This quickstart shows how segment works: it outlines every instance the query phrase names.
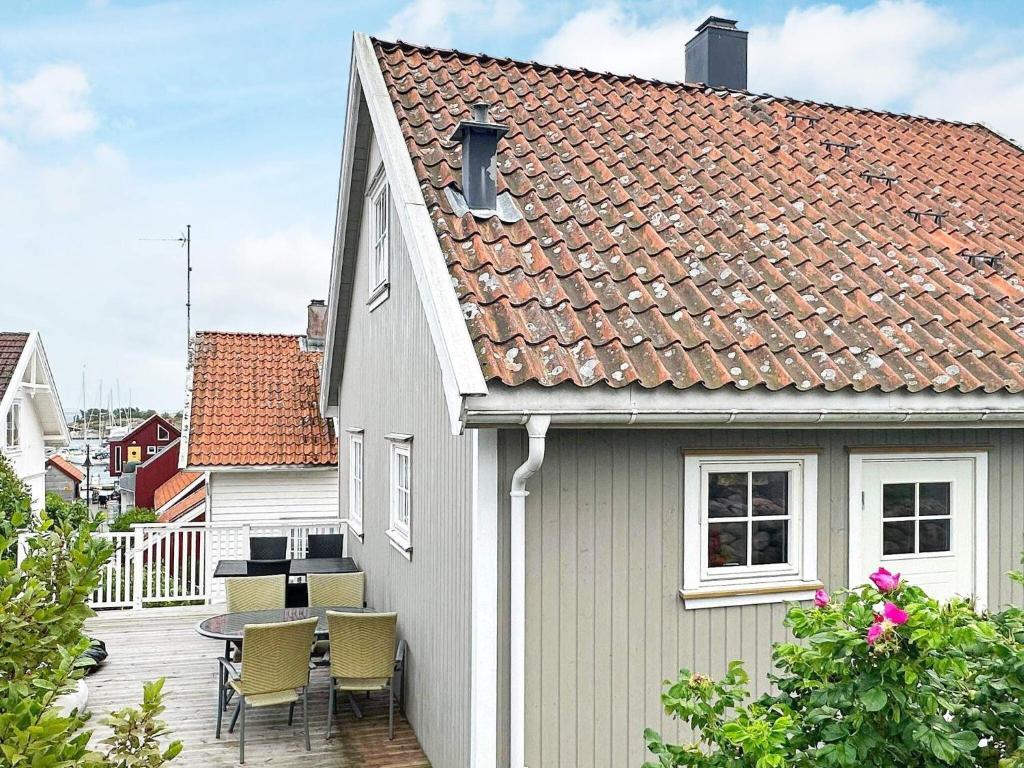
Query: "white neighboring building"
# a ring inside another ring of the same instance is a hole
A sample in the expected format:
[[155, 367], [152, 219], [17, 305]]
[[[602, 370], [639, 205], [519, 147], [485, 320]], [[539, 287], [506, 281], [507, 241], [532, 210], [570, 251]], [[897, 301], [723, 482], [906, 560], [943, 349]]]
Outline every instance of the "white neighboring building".
[[206, 520], [217, 523], [274, 524], [313, 519], [335, 522], [339, 519], [337, 440], [331, 423], [319, 413], [318, 399], [323, 327], [325, 308], [321, 301], [310, 304], [310, 333], [306, 335], [200, 332], [194, 337], [179, 468], [206, 474]]
[[41, 508], [45, 497], [46, 449], [67, 446], [70, 441], [68, 428], [39, 334], [33, 332], [0, 332], [0, 449], [12, 464], [15, 471], [30, 489], [34, 508]]

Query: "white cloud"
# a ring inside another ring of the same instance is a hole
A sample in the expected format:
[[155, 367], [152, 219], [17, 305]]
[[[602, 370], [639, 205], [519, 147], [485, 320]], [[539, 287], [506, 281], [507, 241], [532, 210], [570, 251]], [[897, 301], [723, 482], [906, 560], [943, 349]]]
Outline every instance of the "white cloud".
[[311, 298], [326, 298], [331, 256], [331, 243], [315, 236], [306, 226], [293, 226], [266, 234], [248, 237], [229, 245], [221, 256], [206, 256], [201, 276], [194, 281], [194, 302], [207, 307], [217, 307], [217, 327], [210, 330], [242, 330], [284, 332], [299, 332], [304, 329], [305, 317], [304, 308]]
[[911, 109], [914, 113], [936, 115], [973, 122], [983, 122], [1019, 143], [1024, 142], [1024, 57], [1012, 57], [998, 62], [986, 64], [970, 64], [951, 72], [944, 72], [913, 98]]
[[84, 71], [79, 66], [64, 64], [51, 64], [40, 67], [29, 79], [11, 84], [0, 81], [0, 126], [20, 135], [39, 140], [72, 138], [90, 132], [95, 128], [97, 119], [88, 102], [90, 86]]
[[939, 10], [917, 0], [881, 0], [863, 8], [847, 9], [837, 5], [822, 5], [790, 10], [781, 25], [752, 28], [750, 36], [750, 85], [752, 90], [864, 106], [885, 106], [909, 97], [925, 84], [934, 70], [933, 55], [944, 50], [963, 33], [956, 21]]
[[507, 35], [521, 31], [531, 20], [531, 15], [526, 13], [521, 0], [412, 0], [391, 17], [380, 34], [384, 39], [393, 40], [398, 39], [438, 47], [452, 47], [463, 31], [471, 31], [476, 34], [499, 31]]
[[[960, 32], [955, 22], [941, 12], [917, 0], [879, 0], [872, 5], [849, 10], [837, 5], [819, 5], [791, 10], [780, 25], [750, 28], [749, 82], [752, 90], [805, 98], [881, 106], [913, 94], [927, 78], [929, 57], [957, 38]], [[684, 79], [684, 50], [697, 25], [709, 15], [729, 15], [713, 4], [687, 15], [641, 16], [615, 3], [577, 13], [539, 46], [536, 57], [541, 61], [658, 78], [674, 81]]]
[[686, 17], [641, 18], [617, 3], [585, 10], [572, 17], [539, 46], [535, 58], [544, 63], [559, 64], [674, 81], [684, 79], [684, 45], [693, 35], [697, 25], [710, 14], [722, 15], [721, 11], [711, 7], [705, 12]]

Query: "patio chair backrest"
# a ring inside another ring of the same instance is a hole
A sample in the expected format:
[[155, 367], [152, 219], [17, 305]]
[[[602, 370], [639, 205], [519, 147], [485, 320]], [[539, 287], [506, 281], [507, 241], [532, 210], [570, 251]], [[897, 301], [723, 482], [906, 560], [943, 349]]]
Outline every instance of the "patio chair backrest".
[[309, 658], [318, 619], [314, 617], [307, 619], [288, 622], [246, 625], [243, 636], [240, 684], [242, 694], [247, 696], [293, 690], [307, 685], [309, 681]]
[[331, 660], [331, 675], [336, 678], [381, 680], [391, 678], [394, 673], [397, 613], [350, 613], [327, 611]]
[[248, 560], [246, 566], [246, 571], [249, 576], [284, 575], [288, 576], [290, 568], [290, 560], [284, 559], [276, 560]]
[[240, 577], [229, 577], [225, 579], [226, 600], [228, 612], [234, 613], [246, 611], [284, 609], [287, 577], [282, 575], [272, 575], [270, 576]]
[[250, 551], [250, 559], [257, 560], [278, 560], [287, 558], [288, 537], [284, 536], [277, 536], [273, 537], [250, 537], [249, 541]]
[[362, 607], [364, 600], [365, 576], [364, 572], [337, 574], [307, 574], [308, 603], [309, 607]]
[[307, 538], [307, 558], [338, 558], [342, 557], [344, 536], [343, 534], [309, 534]]

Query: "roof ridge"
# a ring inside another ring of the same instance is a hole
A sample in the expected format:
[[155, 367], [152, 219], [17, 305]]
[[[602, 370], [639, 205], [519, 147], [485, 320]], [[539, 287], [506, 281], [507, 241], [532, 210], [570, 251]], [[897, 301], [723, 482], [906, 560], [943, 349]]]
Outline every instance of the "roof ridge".
[[268, 332], [244, 331], [229, 331], [208, 330], [204, 331], [196, 331], [194, 335], [198, 337], [202, 335], [237, 336], [245, 336], [274, 338], [302, 338], [306, 334], [296, 333]]
[[486, 59], [499, 63], [508, 63], [558, 71], [640, 82], [701, 92], [719, 93], [754, 99], [872, 114], [911, 120], [985, 130], [1024, 152], [1021, 145], [979, 121], [963, 121], [861, 106], [839, 104], [802, 98], [723, 87], [714, 87], [699, 83], [691, 83], [681, 80], [676, 81], [591, 69], [586, 67], [544, 63], [539, 61], [456, 49], [417, 44], [401, 40], [389, 41], [370, 35], [371, 42], [376, 45], [432, 52], [476, 59]]

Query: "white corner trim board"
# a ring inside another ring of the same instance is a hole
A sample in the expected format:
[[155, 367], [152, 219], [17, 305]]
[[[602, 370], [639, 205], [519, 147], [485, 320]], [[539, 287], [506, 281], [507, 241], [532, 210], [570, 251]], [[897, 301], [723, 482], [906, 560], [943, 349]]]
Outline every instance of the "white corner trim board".
[[454, 434], [461, 433], [463, 426], [463, 397], [487, 394], [487, 389], [466, 324], [451, 286], [449, 272], [429, 215], [398, 120], [370, 39], [365, 34], [356, 33], [353, 40], [356, 67], [387, 175], [393, 202], [440, 364], [451, 428]]
[[525, 635], [526, 539], [526, 498], [530, 495], [525, 483], [542, 467], [546, 445], [546, 434], [551, 421], [549, 415], [532, 415], [526, 423], [529, 440], [528, 458], [514, 472], [511, 483], [510, 496], [511, 513], [510, 530], [510, 756], [512, 768], [525, 768]]
[[498, 505], [497, 430], [493, 429], [471, 430], [473, 462], [472, 553], [471, 610], [472, 621], [471, 640], [470, 768], [497, 768], [498, 680], [498, 593], [499, 585], [498, 562]]

